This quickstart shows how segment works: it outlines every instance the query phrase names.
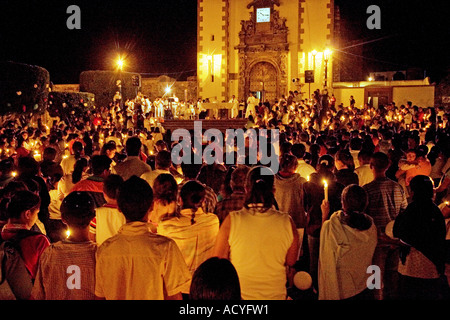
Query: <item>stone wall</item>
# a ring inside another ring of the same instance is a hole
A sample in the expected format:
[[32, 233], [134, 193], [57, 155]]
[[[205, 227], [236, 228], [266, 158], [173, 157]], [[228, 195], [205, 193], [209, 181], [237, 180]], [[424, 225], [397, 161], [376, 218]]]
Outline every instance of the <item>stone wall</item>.
[[[158, 98], [164, 97], [171, 96], [175, 95], [180, 100], [197, 101], [197, 88], [196, 77], [190, 77], [185, 81], [178, 81], [175, 79], [164, 75], [159, 77], [149, 78], [142, 78], [141, 85], [141, 90], [142, 94], [148, 97], [152, 101]], [[168, 87], [170, 90], [169, 92], [165, 92]]]
[[50, 76], [48, 71], [42, 67], [12, 62], [0, 62], [0, 114], [17, 113], [43, 113], [47, 106], [48, 100], [48, 96], [50, 89]]

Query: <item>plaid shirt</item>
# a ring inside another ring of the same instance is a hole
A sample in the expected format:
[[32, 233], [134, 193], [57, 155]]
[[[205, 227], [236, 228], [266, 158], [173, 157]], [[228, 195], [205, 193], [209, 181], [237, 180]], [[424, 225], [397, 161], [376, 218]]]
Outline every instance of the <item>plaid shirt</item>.
[[228, 197], [217, 203], [215, 211], [215, 213], [219, 218], [220, 223], [224, 222], [223, 221], [230, 212], [240, 210], [244, 206], [245, 198], [245, 192], [243, 191], [235, 191]]
[[[197, 180], [195, 180], [202, 184], [205, 188], [206, 193], [202, 208], [205, 213], [214, 213], [218, 201], [217, 196], [213, 189]], [[178, 186], [178, 195], [180, 192], [182, 187], [185, 183], [189, 181], [190, 180], [183, 180]]]
[[376, 226], [384, 231], [384, 229], [391, 220], [394, 220], [401, 211], [405, 210], [408, 205], [404, 190], [397, 182], [385, 177], [377, 179], [363, 186], [368, 195], [369, 202], [366, 211], [366, 213], [372, 217]]

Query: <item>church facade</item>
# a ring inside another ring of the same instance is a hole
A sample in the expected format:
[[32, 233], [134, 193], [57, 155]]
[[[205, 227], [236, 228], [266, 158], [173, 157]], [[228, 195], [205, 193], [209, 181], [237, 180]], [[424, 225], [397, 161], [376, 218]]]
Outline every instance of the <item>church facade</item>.
[[297, 91], [306, 99], [317, 89], [331, 88], [333, 77], [333, 56], [332, 49], [336, 44], [334, 33], [334, 0], [198, 0], [197, 66], [198, 98], [221, 102], [229, 100], [233, 95], [240, 100], [246, 100], [252, 92], [263, 101], [267, 100], [272, 103], [283, 95], [288, 95], [289, 91]]

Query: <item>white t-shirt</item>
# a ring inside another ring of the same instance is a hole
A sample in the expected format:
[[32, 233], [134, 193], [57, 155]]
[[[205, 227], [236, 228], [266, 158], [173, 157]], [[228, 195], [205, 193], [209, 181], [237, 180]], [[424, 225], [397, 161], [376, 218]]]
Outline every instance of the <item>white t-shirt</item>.
[[96, 215], [95, 219], [91, 223], [90, 228], [90, 232], [96, 235], [96, 241], [97, 245], [101, 245], [105, 240], [117, 234], [119, 230], [126, 222], [125, 216], [119, 211], [117, 207], [107, 204], [101, 207], [96, 208]]
[[278, 211], [272, 208], [265, 212], [261, 212], [256, 208], [252, 208], [246, 209], [245, 207], [238, 211], [230, 212], [231, 225], [229, 238], [230, 252], [230, 260], [236, 268], [240, 280], [241, 288], [241, 295], [244, 300], [284, 300], [287, 298], [286, 284], [287, 279], [285, 263], [287, 253], [292, 244], [294, 237], [290, 220], [289, 214]]

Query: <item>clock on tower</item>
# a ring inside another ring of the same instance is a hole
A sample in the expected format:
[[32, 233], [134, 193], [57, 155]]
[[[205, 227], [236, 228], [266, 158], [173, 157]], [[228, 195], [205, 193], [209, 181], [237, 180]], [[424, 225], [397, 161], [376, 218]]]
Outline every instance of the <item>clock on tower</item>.
[[256, 11], [256, 21], [257, 23], [270, 22], [270, 8], [257, 8]]

